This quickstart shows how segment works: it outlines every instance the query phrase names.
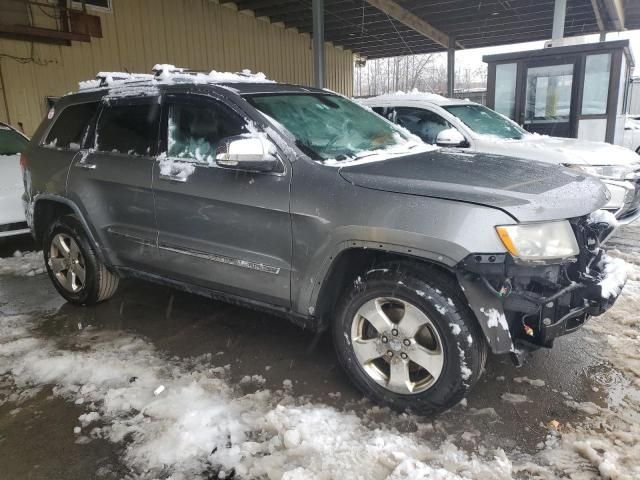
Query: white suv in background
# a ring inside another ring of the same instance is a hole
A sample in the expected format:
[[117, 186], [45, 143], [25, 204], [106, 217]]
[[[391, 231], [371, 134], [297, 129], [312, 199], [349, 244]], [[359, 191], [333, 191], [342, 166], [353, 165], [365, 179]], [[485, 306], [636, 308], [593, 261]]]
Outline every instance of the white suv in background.
[[26, 222], [22, 197], [24, 190], [20, 160], [20, 154], [29, 142], [28, 138], [8, 125], [0, 122], [0, 238], [16, 235], [30, 233]]
[[404, 127], [428, 143], [445, 147], [453, 147], [476, 152], [503, 155], [564, 165], [599, 177], [607, 186], [611, 194], [611, 199], [605, 208], [615, 214], [619, 221], [625, 225], [640, 217], [640, 156], [628, 149], [601, 142], [591, 142], [575, 139], [552, 137], [529, 133], [508, 118], [484, 106], [465, 100], [448, 99], [439, 95], [426, 93], [399, 93], [357, 100], [389, 120]]
[[639, 154], [640, 154], [640, 115], [631, 115], [626, 118], [625, 127], [624, 137], [623, 142], [623, 146], [632, 150]]

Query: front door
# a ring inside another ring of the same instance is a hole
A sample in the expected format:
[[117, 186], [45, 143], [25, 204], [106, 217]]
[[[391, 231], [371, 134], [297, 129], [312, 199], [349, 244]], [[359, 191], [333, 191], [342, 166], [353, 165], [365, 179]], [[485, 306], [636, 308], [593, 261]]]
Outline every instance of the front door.
[[159, 136], [160, 108], [158, 96], [127, 100], [113, 100], [102, 105], [94, 135], [91, 131], [84, 149], [77, 154], [71, 164], [68, 182], [69, 196], [79, 207], [94, 229], [111, 262], [116, 265], [127, 266], [149, 271], [157, 261], [156, 230], [152, 184], [152, 173]]
[[290, 283], [292, 244], [289, 199], [290, 168], [283, 160], [280, 171], [265, 173], [250, 172], [218, 167], [215, 162], [216, 147], [220, 139], [249, 132], [247, 120], [227, 104], [208, 96], [175, 96], [165, 98], [162, 117], [165, 158], [159, 160], [154, 167], [153, 178], [159, 236], [158, 240], [160, 263], [168, 276], [234, 295], [256, 297], [265, 302], [282, 306], [290, 306]]
[[531, 132], [561, 137], [572, 137], [571, 121], [575, 111], [575, 88], [574, 81], [575, 61], [550, 65], [532, 64], [528, 65], [526, 73], [524, 115], [523, 124], [524, 128]]

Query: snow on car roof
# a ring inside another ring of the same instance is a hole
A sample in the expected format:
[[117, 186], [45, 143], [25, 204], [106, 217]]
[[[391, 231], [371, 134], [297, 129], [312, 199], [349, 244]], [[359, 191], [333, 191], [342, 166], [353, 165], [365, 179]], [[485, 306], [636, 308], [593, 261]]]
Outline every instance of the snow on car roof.
[[374, 105], [380, 103], [389, 103], [401, 101], [418, 102], [429, 102], [438, 105], [445, 105], [461, 103], [465, 103], [469, 101], [467, 100], [451, 99], [438, 94], [418, 91], [416, 88], [408, 92], [398, 91], [394, 93], [389, 93], [373, 97], [357, 99], [358, 101], [366, 105]]
[[276, 83], [272, 80], [268, 79], [263, 72], [253, 73], [247, 69], [237, 73], [227, 72], [220, 72], [213, 70], [208, 73], [193, 71], [167, 64], [156, 64], [153, 68], [154, 74], [148, 74], [121, 72], [99, 72], [94, 79], [79, 82], [80, 91], [102, 88], [110, 88], [116, 86], [124, 86], [146, 82], [154, 84], [191, 83], [203, 84], [210, 83]]

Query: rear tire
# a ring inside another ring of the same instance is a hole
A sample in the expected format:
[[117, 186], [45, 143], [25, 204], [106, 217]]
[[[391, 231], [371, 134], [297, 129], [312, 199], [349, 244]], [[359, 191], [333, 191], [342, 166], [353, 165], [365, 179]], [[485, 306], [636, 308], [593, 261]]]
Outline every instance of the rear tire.
[[68, 302], [80, 305], [92, 305], [111, 298], [117, 290], [119, 279], [116, 275], [108, 270], [98, 257], [85, 232], [81, 223], [76, 215], [66, 215], [57, 219], [50, 227], [43, 240], [43, 250], [46, 269], [56, 289]]
[[373, 400], [400, 411], [408, 410], [427, 415], [439, 413], [459, 403], [480, 377], [487, 357], [486, 343], [478, 324], [455, 280], [435, 269], [407, 263], [379, 266], [358, 278], [340, 301], [333, 323], [333, 339], [339, 360], [353, 383], [367, 396]]

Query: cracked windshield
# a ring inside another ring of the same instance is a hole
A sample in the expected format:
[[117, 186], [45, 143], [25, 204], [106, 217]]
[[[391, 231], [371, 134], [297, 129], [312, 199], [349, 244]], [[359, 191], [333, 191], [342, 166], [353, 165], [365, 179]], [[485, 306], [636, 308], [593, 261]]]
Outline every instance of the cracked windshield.
[[640, 480], [640, 83], [640, 2], [628, 0], [268, 0], [0, 0], [0, 480]]

